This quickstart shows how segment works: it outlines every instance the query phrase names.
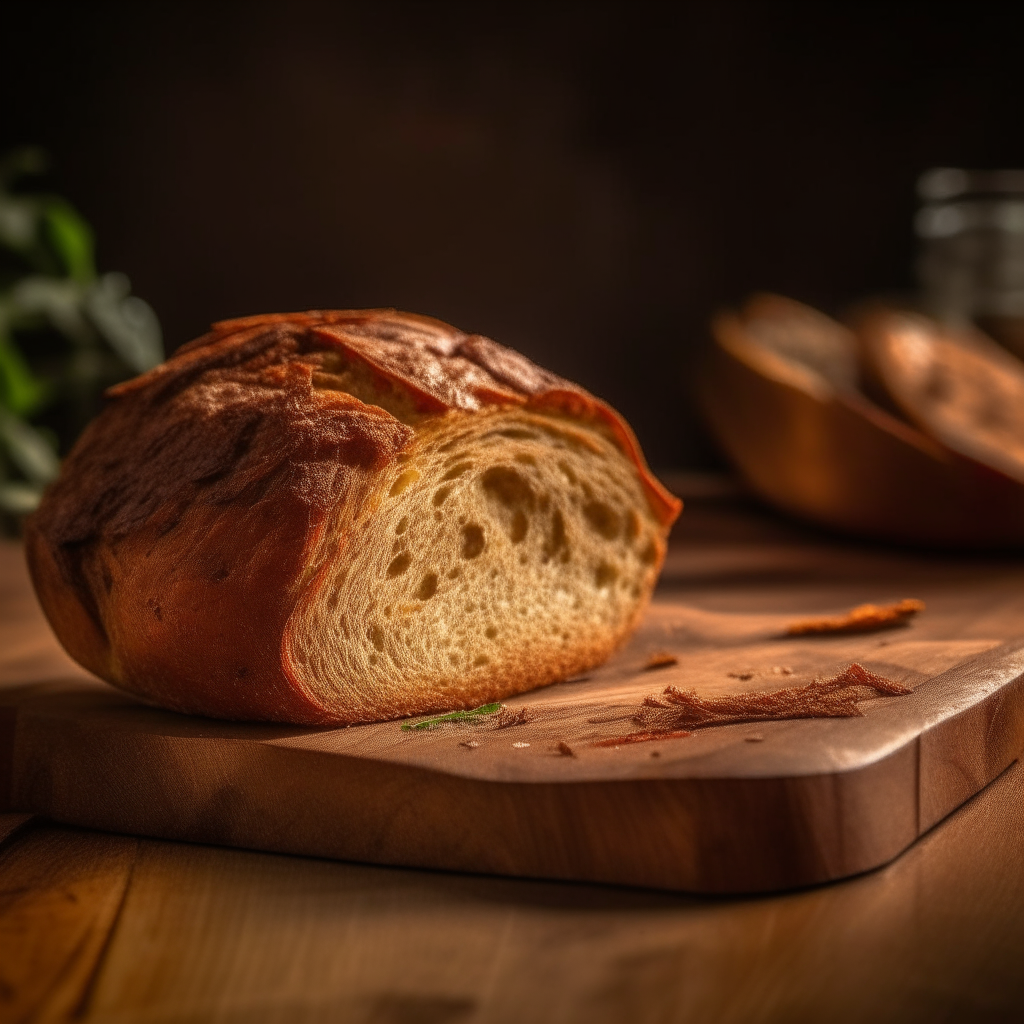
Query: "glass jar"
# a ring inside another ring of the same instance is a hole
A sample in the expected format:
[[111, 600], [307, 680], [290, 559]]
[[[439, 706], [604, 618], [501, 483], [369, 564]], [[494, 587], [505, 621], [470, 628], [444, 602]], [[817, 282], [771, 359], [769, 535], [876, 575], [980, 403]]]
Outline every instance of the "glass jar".
[[917, 270], [924, 303], [931, 314], [949, 323], [975, 322], [1020, 356], [1024, 357], [1024, 170], [971, 171], [953, 168], [935, 168], [924, 173], [918, 180], [918, 194], [923, 203], [915, 218], [915, 230], [921, 244]]

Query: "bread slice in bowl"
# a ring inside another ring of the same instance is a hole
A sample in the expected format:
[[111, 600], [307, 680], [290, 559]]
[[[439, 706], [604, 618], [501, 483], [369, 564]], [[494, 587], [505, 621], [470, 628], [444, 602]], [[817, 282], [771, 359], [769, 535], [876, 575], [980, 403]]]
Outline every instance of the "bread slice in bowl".
[[682, 506], [650, 474], [630, 429], [613, 410], [583, 390], [480, 335], [468, 335], [436, 320], [384, 310], [275, 315], [223, 322], [152, 372], [111, 389], [109, 405], [80, 439], [25, 531], [29, 564], [43, 609], [69, 654], [100, 677], [163, 707], [222, 718], [312, 724], [353, 723], [476, 706], [583, 672], [606, 659], [629, 634], [649, 599], [664, 557], [667, 532]]
[[876, 305], [865, 310], [856, 325], [867, 370], [905, 418], [952, 451], [1024, 484], [1024, 363], [971, 325], [947, 325], [915, 312]]

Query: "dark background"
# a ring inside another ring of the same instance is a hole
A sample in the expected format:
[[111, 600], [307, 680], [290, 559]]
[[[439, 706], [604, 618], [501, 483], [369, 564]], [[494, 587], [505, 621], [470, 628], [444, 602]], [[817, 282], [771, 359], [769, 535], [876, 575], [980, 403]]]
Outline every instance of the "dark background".
[[712, 4], [685, 5], [227, 4], [33, 4], [7, 13], [2, 30], [0, 146], [41, 143], [54, 157], [49, 185], [68, 195], [97, 229], [100, 268], [124, 270], [161, 317], [169, 350], [201, 332], [215, 319], [263, 311], [389, 305], [434, 315], [508, 343], [613, 402], [632, 420], [654, 466], [710, 466], [717, 458], [699, 425], [689, 390], [712, 311], [756, 289], [774, 289], [833, 311], [866, 292], [912, 287], [914, 182], [921, 169], [936, 166], [1024, 166], [1024, 81], [1019, 24], [1011, 6]]

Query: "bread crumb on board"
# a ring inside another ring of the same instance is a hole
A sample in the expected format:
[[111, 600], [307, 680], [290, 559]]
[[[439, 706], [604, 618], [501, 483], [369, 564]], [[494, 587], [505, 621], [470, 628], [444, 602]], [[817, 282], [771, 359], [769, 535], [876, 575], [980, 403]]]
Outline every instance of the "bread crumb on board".
[[643, 666], [643, 671], [648, 671], [671, 666], [678, 663], [678, 657], [667, 651], [659, 651], [650, 655], [645, 662]]
[[[633, 733], [595, 741], [590, 745], [603, 747], [689, 736], [693, 730], [710, 726], [756, 721], [833, 717], [858, 717], [864, 715], [857, 705], [860, 701], [879, 695], [905, 695], [913, 691], [907, 686], [872, 672], [857, 663], [853, 663], [833, 677], [816, 680], [804, 686], [766, 692], [754, 691], [738, 694], [703, 696], [692, 690], [686, 691], [670, 686], [661, 694], [647, 696], [632, 719], [640, 728]], [[764, 738], [751, 739], [752, 743]]]
[[495, 719], [494, 729], [499, 730], [529, 723], [534, 720], [536, 716], [529, 707], [524, 707], [514, 710], [504, 707], [503, 706]]
[[925, 608], [924, 602], [916, 599], [906, 599], [887, 605], [864, 604], [853, 608], [845, 614], [835, 617], [822, 617], [795, 621], [785, 629], [785, 636], [866, 632], [902, 625]]
[[556, 748], [557, 751], [560, 756], [569, 757], [575, 757], [576, 755], [572, 747], [563, 741], [559, 741]]
[[620, 745], [659, 740], [688, 737], [692, 734], [690, 730], [647, 730], [601, 740], [594, 741], [590, 746], [599, 747], [616, 747]]

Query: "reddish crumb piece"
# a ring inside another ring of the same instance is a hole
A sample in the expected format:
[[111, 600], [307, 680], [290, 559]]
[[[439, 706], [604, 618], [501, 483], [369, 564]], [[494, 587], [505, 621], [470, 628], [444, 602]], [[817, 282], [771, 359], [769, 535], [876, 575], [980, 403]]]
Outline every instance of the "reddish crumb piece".
[[834, 677], [815, 681], [807, 685], [774, 691], [700, 697], [696, 692], [669, 687], [662, 694], [646, 697], [633, 720], [645, 731], [691, 729], [734, 722], [821, 717], [854, 717], [862, 715], [856, 703], [874, 694], [869, 693], [910, 694], [909, 688], [864, 669], [860, 664], [853, 663]]
[[673, 730], [669, 731], [659, 730], [649, 730], [647, 731], [640, 731], [625, 735], [596, 741], [590, 745], [597, 747], [609, 747], [627, 744], [660, 740], [690, 737], [691, 731], [687, 730]]
[[786, 636], [866, 632], [897, 626], [903, 624], [926, 607], [922, 601], [914, 599], [904, 599], [894, 604], [886, 605], [865, 604], [855, 607], [844, 615], [836, 617], [825, 617], [802, 620], [792, 623], [785, 630]]
[[709, 726], [758, 721], [810, 718], [863, 716], [857, 703], [878, 694], [901, 695], [913, 692], [909, 687], [871, 672], [859, 664], [853, 663], [833, 677], [816, 680], [808, 685], [767, 692], [755, 691], [741, 694], [706, 696], [669, 686], [661, 694], [646, 697], [632, 720], [641, 728], [632, 734], [595, 741], [592, 746], [610, 746], [689, 736], [693, 730]]
[[670, 652], [664, 651], [658, 651], [649, 656], [643, 667], [644, 670], [647, 671], [670, 666], [678, 663], [678, 658]]
[[494, 720], [494, 728], [498, 730], [520, 725], [526, 724], [534, 720], [536, 716], [527, 706], [516, 710], [503, 707]]

